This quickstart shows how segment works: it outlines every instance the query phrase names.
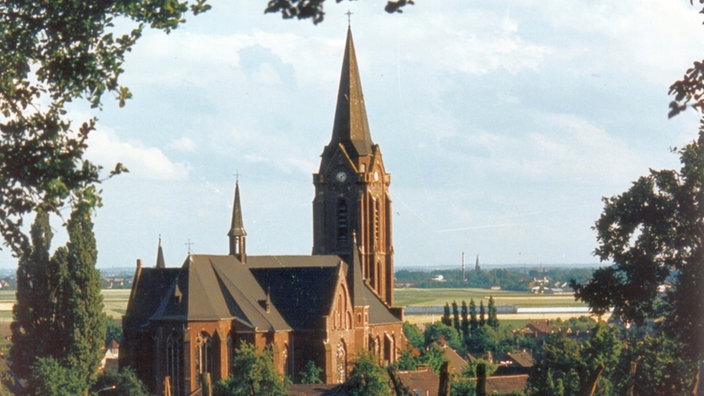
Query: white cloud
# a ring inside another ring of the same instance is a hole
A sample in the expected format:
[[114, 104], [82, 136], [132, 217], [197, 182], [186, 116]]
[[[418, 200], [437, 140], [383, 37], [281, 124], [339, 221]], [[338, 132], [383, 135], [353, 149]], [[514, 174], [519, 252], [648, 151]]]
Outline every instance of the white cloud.
[[181, 137], [176, 139], [169, 143], [168, 148], [178, 151], [183, 152], [189, 152], [191, 153], [197, 151], [197, 145], [195, 141], [188, 137]]
[[111, 168], [113, 164], [120, 162], [128, 168], [130, 174], [142, 179], [155, 180], [182, 180], [187, 178], [190, 170], [188, 164], [171, 161], [159, 148], [151, 147], [145, 147], [143, 143], [137, 140], [122, 141], [112, 132], [104, 128], [100, 128], [92, 133], [89, 138], [87, 156], [96, 162], [102, 164], [107, 168]]

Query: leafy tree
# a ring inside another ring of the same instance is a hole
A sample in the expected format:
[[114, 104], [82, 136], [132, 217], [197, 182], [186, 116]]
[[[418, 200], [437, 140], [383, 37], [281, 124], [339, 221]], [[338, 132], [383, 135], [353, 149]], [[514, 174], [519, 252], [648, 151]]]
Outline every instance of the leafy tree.
[[424, 333], [425, 343], [426, 347], [443, 339], [452, 349], [459, 349], [461, 345], [459, 334], [455, 328], [441, 323], [436, 322], [427, 326]]
[[483, 300], [480, 300], [479, 313], [479, 325], [480, 327], [484, 327], [486, 323], [485, 312], [485, 308], [483, 302]]
[[114, 339], [118, 344], [122, 343], [123, 335], [123, 330], [121, 324], [112, 320], [108, 320], [106, 324], [106, 330], [105, 345], [107, 348]]
[[219, 396], [254, 396], [261, 395], [282, 396], [286, 395], [284, 382], [280, 377], [275, 368], [273, 358], [273, 350], [268, 346], [263, 352], [259, 352], [253, 344], [243, 342], [237, 349], [234, 355], [233, 362], [233, 373], [227, 379], [218, 381], [215, 385], [214, 390], [214, 395]]
[[58, 360], [52, 357], [39, 357], [32, 366], [31, 371], [31, 376], [28, 382], [30, 395], [41, 396], [49, 395], [56, 396], [73, 396], [83, 394], [87, 385], [78, 373], [60, 364]]
[[[267, 6], [264, 12], [271, 13], [280, 13], [283, 19], [289, 19], [294, 18], [301, 19], [311, 19], [316, 24], [322, 22], [325, 14], [323, 5], [325, 0], [268, 0]], [[389, 13], [401, 13], [403, 7], [409, 4], [414, 4], [414, 0], [396, 0], [394, 1], [387, 1], [384, 10]], [[336, 0], [337, 4], [343, 0]]]
[[[605, 199], [604, 211], [594, 227], [597, 232], [598, 245], [596, 252], [601, 260], [614, 262], [612, 266], [596, 269], [591, 280], [583, 285], [573, 284], [578, 298], [588, 303], [595, 312], [602, 313], [613, 307], [614, 317], [640, 325], [658, 318], [664, 318], [655, 326], [664, 330], [665, 334], [682, 347], [678, 352], [695, 367], [704, 359], [704, 299], [704, 198], [704, 121], [701, 122], [698, 139], [679, 150], [682, 166], [680, 170], [651, 170], [650, 175], [639, 178], [628, 191], [618, 196]], [[672, 285], [664, 294], [658, 289], [668, 283]]]
[[349, 377], [345, 383], [349, 395], [357, 396], [368, 395], [383, 396], [392, 395], [393, 386], [387, 371], [380, 367], [376, 362], [374, 356], [367, 352], [359, 355], [355, 362]]
[[465, 339], [469, 336], [470, 332], [470, 327], [468, 315], [468, 307], [466, 301], [462, 300], [461, 313], [461, 331], [463, 339]]
[[[84, 158], [87, 139], [95, 127], [95, 117], [76, 123], [67, 117], [67, 104], [76, 102], [90, 105], [94, 109], [100, 108], [104, 94], [112, 93], [122, 107], [132, 93], [119, 83], [125, 55], [135, 44], [146, 25], [169, 32], [185, 21], [184, 17], [189, 10], [197, 15], [210, 7], [202, 0], [186, 1], [155, 0], [120, 1], [116, 0], [94, 1], [57, 0], [48, 2], [10, 0], [0, 3], [0, 68], [3, 77], [0, 81], [0, 194], [0, 234], [16, 256], [21, 256], [29, 238], [22, 231], [24, 216], [37, 209], [57, 213], [68, 202], [83, 200], [95, 206], [99, 204], [97, 190], [91, 190], [92, 196], [85, 196], [86, 187], [100, 182], [100, 167]], [[110, 174], [118, 174], [126, 169], [119, 163]]]
[[488, 302], [488, 315], [487, 324], [492, 328], [495, 330], [498, 329], [499, 324], [498, 319], [497, 310], [493, 296], [490, 296]]
[[452, 325], [451, 313], [450, 306], [448, 302], [446, 302], [441, 320], [442, 323], [448, 326]]
[[406, 321], [403, 325], [404, 334], [410, 345], [418, 349], [422, 349], [425, 345], [424, 335], [419, 328], [415, 325], [410, 323], [411, 322]]
[[301, 384], [318, 384], [322, 383], [321, 376], [323, 370], [319, 367], [312, 361], [308, 361], [306, 365], [303, 370], [299, 373], [300, 379]]
[[459, 332], [461, 331], [460, 322], [460, 317], [457, 302], [455, 301], [452, 302], [452, 307], [453, 321], [452, 323], [455, 329]]
[[550, 334], [537, 357], [537, 361], [529, 377], [527, 386], [528, 394], [539, 395], [551, 394], [558, 395], [575, 395], [608, 394], [612, 386], [607, 379], [618, 361], [621, 348], [621, 344], [617, 337], [615, 329], [609, 327], [601, 321], [592, 330], [590, 338], [580, 345], [577, 339], [570, 337], [563, 331]]
[[144, 384], [139, 379], [134, 371], [130, 368], [125, 368], [118, 371], [107, 371], [100, 375], [92, 388], [94, 394], [103, 396], [150, 396]]
[[91, 217], [91, 206], [87, 204], [79, 204], [73, 212], [67, 226], [69, 237], [67, 257], [70, 276], [67, 280], [65, 295], [66, 304], [62, 313], [64, 317], [63, 325], [70, 337], [66, 352], [66, 365], [89, 384], [95, 380], [101, 357], [101, 349], [104, 345], [106, 330], [106, 318], [103, 312], [103, 302], [99, 272], [96, 268], [97, 252]]
[[472, 297], [470, 300], [469, 308], [470, 320], [470, 324], [471, 332], [474, 332], [478, 327], [477, 312], [475, 303]]
[[57, 297], [62, 283], [61, 279], [56, 279], [59, 275], [56, 270], [56, 260], [50, 260], [49, 253], [53, 233], [50, 226], [48, 213], [40, 210], [36, 216], [30, 232], [32, 240], [31, 245], [27, 245], [19, 261], [17, 272], [17, 301], [13, 309], [13, 321], [11, 325], [13, 343], [10, 352], [13, 371], [22, 378], [28, 378], [31, 366], [38, 357], [47, 356], [60, 357], [63, 351], [57, 348], [57, 344], [45, 342], [47, 336], [54, 335], [59, 325], [57, 318]]

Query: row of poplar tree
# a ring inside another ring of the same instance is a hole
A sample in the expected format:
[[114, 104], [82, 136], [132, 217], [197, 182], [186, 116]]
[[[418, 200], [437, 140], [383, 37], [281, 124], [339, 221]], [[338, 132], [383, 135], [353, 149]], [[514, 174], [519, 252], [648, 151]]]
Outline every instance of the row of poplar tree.
[[495, 330], [499, 328], [499, 323], [497, 315], [497, 310], [494, 299], [490, 295], [486, 309], [482, 300], [480, 300], [478, 312], [474, 299], [470, 299], [469, 306], [464, 299], [459, 307], [456, 301], [445, 304], [444, 311], [441, 322], [446, 325], [455, 328], [465, 341], [469, 340], [477, 333], [486, 326], [488, 326]]

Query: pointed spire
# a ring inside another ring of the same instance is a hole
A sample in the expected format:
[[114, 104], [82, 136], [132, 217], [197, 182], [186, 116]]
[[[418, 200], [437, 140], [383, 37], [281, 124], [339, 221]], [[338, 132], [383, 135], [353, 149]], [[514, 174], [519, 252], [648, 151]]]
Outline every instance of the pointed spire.
[[166, 268], [164, 257], [161, 240], [161, 235], [159, 235], [158, 246], [157, 258], [156, 263], [156, 268]]
[[361, 83], [352, 36], [351, 29], [348, 25], [346, 45], [342, 67], [332, 137], [329, 147], [334, 147], [341, 142], [350, 155], [357, 156], [368, 155], [372, 153], [372, 142], [368, 124]]
[[228, 233], [230, 244], [230, 255], [234, 255], [244, 262], [246, 252], [245, 247], [246, 232], [244, 229], [243, 223], [238, 180], [236, 180], [236, 184], [231, 227]]

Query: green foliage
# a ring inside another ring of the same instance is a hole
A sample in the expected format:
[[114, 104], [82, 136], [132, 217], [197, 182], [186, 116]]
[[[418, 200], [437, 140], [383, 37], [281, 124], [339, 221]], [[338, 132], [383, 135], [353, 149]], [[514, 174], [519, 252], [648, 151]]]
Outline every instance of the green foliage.
[[87, 386], [79, 374], [73, 370], [61, 365], [57, 359], [50, 357], [40, 357], [34, 363], [31, 368], [31, 375], [28, 382], [30, 395], [41, 396], [49, 395], [56, 396], [73, 396], [83, 394]]
[[95, 383], [92, 387], [92, 394], [104, 396], [150, 396], [144, 384], [139, 379], [134, 371], [130, 368], [126, 368], [117, 372], [113, 371], [107, 371], [100, 375]]
[[549, 334], [536, 358], [536, 362], [529, 377], [527, 386], [529, 395], [557, 395], [588, 394], [592, 386], [596, 386], [596, 394], [604, 395], [610, 393], [611, 384], [608, 380], [612, 375], [617, 364], [621, 350], [621, 343], [618, 339], [615, 328], [608, 327], [605, 323], [599, 322], [591, 331], [590, 337], [581, 344], [576, 338], [568, 336], [564, 330]]
[[455, 328], [441, 323], [437, 322], [426, 326], [426, 329], [424, 333], [425, 345], [428, 346], [439, 341], [444, 340], [452, 349], [459, 349], [462, 345], [459, 334]]
[[[283, 19], [311, 19], [315, 25], [323, 21], [325, 13], [324, 10], [324, 0], [309, 0], [305, 1], [299, 0], [268, 0], [267, 6], [265, 10], [266, 13], [280, 13]], [[387, 13], [401, 13], [403, 7], [409, 4], [414, 4], [414, 0], [396, 0], [394, 1], [388, 1], [384, 9]], [[339, 4], [340, 0], [336, 0]]]
[[262, 352], [258, 352], [255, 345], [244, 342], [235, 350], [233, 361], [233, 373], [227, 379], [218, 381], [214, 387], [214, 395], [219, 396], [254, 396], [261, 395], [282, 396], [286, 395], [284, 382], [275, 369], [273, 358], [273, 352], [269, 346]]
[[101, 358], [101, 349], [104, 345], [106, 332], [106, 318], [103, 312], [103, 298], [101, 292], [101, 285], [99, 272], [96, 268], [97, 252], [91, 217], [90, 205], [78, 205], [72, 214], [67, 226], [69, 236], [68, 249], [68, 269], [71, 276], [67, 279], [66, 292], [65, 321], [62, 323], [70, 337], [65, 359], [68, 366], [88, 383], [94, 382]]
[[653, 334], [641, 334], [644, 332], [637, 330], [630, 330], [626, 339], [620, 361], [611, 376], [616, 394], [632, 394], [636, 396], [642, 396], [655, 394], [664, 395], [691, 395], [691, 383], [698, 369], [678, 352], [683, 346], [660, 331]]
[[443, 315], [441, 319], [442, 323], [448, 326], [452, 326], [451, 311], [450, 306], [448, 302], [446, 302], [444, 308]]
[[454, 300], [452, 303], [452, 315], [453, 321], [452, 319], [452, 324], [457, 331], [459, 332], [461, 331], [460, 322], [460, 317], [458, 308], [458, 304]]
[[41, 210], [36, 216], [31, 229], [32, 244], [26, 246], [18, 264], [17, 273], [17, 301], [13, 309], [13, 320], [11, 327], [13, 343], [10, 352], [13, 371], [23, 378], [27, 378], [30, 373], [30, 367], [38, 357], [45, 356], [61, 357], [63, 350], [55, 343], [44, 342], [47, 336], [55, 334], [59, 329], [61, 325], [58, 319], [58, 300], [63, 282], [62, 277], [66, 275], [59, 270], [58, 261], [49, 259], [50, 244], [53, 235], [49, 222], [49, 215]]
[[424, 336], [420, 329], [415, 325], [407, 321], [403, 325], [403, 331], [406, 338], [411, 346], [418, 349], [422, 349], [425, 345], [425, 341]]
[[352, 370], [345, 384], [349, 395], [356, 396], [366, 396], [370, 395], [381, 396], [389, 396], [393, 394], [393, 385], [387, 371], [380, 367], [376, 362], [374, 356], [369, 353], [362, 353], [357, 357]]
[[[679, 150], [682, 166], [680, 170], [651, 170], [650, 175], [641, 177], [623, 194], [605, 200], [604, 211], [594, 227], [597, 232], [598, 246], [595, 253], [604, 261], [612, 261], [614, 265], [596, 270], [592, 279], [584, 285], [575, 285], [578, 298], [588, 303], [593, 310], [600, 313], [613, 307], [615, 318], [632, 321], [639, 325], [659, 318], [666, 335], [683, 347], [679, 352], [694, 366], [704, 358], [704, 295], [704, 196], [702, 188], [704, 184], [704, 120], [700, 126], [698, 139]], [[672, 285], [667, 292], [662, 293], [657, 289], [668, 282]]]
[[[100, 181], [100, 167], [84, 158], [88, 137], [95, 128], [95, 117], [76, 123], [67, 118], [66, 104], [78, 101], [99, 109], [105, 93], [113, 93], [121, 106], [131, 95], [128, 89], [119, 83], [125, 56], [141, 35], [144, 25], [169, 32], [184, 21], [184, 16], [188, 11], [197, 14], [210, 8], [203, 0], [176, 2], [171, 0], [93, 1], [56, 0], [46, 2], [7, 0], [0, 5], [0, 114], [0, 197], [0, 233], [15, 255], [21, 256], [29, 240], [22, 230], [24, 216], [37, 209], [57, 213], [68, 202], [82, 201], [94, 207], [100, 204], [98, 191], [93, 186]], [[109, 175], [117, 174], [127, 170], [118, 163]]]
[[323, 372], [322, 368], [318, 367], [313, 361], [308, 361], [306, 365], [303, 370], [299, 373], [300, 379], [300, 383], [305, 384], [322, 384], [321, 375]]
[[473, 298], [471, 299], [470, 300], [469, 308], [470, 320], [470, 329], [473, 333], [478, 327], [479, 323], [477, 319], [477, 312], [475, 303]]
[[105, 347], [108, 347], [112, 340], [116, 341], [118, 344], [122, 343], [123, 335], [123, 331], [121, 323], [111, 320], [107, 320], [106, 325]]
[[497, 310], [493, 296], [490, 296], [489, 299], [487, 308], [488, 312], [487, 324], [495, 330], [498, 329], [499, 325]]

